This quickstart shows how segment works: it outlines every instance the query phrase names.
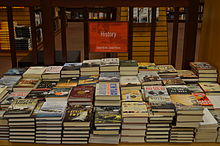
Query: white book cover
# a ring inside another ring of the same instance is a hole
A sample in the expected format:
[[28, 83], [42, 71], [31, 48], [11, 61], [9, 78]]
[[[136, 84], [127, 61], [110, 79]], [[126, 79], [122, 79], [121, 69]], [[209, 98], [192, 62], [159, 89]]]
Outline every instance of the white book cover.
[[120, 78], [120, 82], [121, 86], [138, 85], [137, 86], [141, 84], [137, 76], [121, 76]]
[[23, 76], [28, 75], [35, 74], [39, 74], [39, 75], [43, 74], [47, 67], [43, 67], [38, 66], [34, 67], [29, 67], [27, 71], [23, 74]]
[[48, 66], [45, 71], [44, 73], [47, 74], [56, 74], [60, 73], [63, 67], [64, 66]]

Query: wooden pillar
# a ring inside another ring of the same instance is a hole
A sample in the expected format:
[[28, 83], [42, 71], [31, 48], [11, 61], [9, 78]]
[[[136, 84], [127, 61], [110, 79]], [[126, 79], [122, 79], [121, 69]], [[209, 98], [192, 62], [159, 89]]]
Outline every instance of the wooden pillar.
[[179, 19], [179, 7], [176, 7], [174, 11], [174, 14], [173, 27], [172, 43], [171, 59], [171, 66], [172, 64], [175, 68], [176, 66], [176, 60], [177, 50], [178, 34], [178, 28], [179, 24], [178, 26], [179, 22], [178, 23]]
[[50, 0], [41, 0], [42, 17], [42, 21], [43, 39], [44, 57], [44, 64], [47, 65], [54, 65], [55, 63], [55, 42], [54, 25], [54, 21], [53, 16], [54, 10], [51, 4]]
[[12, 67], [17, 67], [17, 60], [15, 46], [15, 40], [14, 31], [13, 16], [12, 7], [7, 7], [7, 15], [8, 25], [9, 33], [10, 47], [11, 59]]
[[128, 14], [129, 20], [129, 25], [128, 29], [129, 27], [128, 34], [128, 60], [132, 60], [132, 57], [133, 53], [132, 55], [133, 41], [133, 7], [129, 7], [129, 16]]
[[184, 39], [183, 54], [182, 65], [182, 69], [190, 69], [189, 63], [193, 61], [195, 61], [195, 55], [196, 43], [198, 19], [198, 12], [199, 0], [190, 0], [189, 3], [190, 3], [188, 9], [188, 13], [186, 19], [185, 30]]
[[89, 33], [88, 18], [89, 20], [88, 12], [88, 8], [84, 8], [84, 60], [90, 59], [89, 58]]
[[38, 52], [37, 47], [36, 32], [36, 27], [35, 20], [34, 7], [31, 7], [29, 8], [30, 16], [31, 32], [32, 38], [31, 36], [32, 42], [32, 61], [33, 65], [37, 65], [38, 63]]
[[61, 34], [62, 48], [62, 58], [64, 63], [67, 62], [67, 43], [66, 38], [67, 40], [66, 35], [66, 14], [65, 9], [63, 6], [61, 9], [60, 7], [61, 19]]
[[152, 7], [152, 12], [151, 27], [151, 32], [150, 47], [150, 62], [152, 62], [153, 64], [154, 60], [154, 56], [155, 48], [155, 44], [156, 30], [156, 7]]

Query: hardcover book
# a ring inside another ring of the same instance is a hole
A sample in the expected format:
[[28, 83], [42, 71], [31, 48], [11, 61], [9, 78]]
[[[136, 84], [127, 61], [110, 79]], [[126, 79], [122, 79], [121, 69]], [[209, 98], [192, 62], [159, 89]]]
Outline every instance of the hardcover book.
[[51, 89], [48, 96], [46, 97], [49, 98], [67, 98], [69, 95], [69, 91], [70, 93], [71, 88], [55, 88]]
[[37, 66], [35, 67], [30, 67], [24, 72], [23, 77], [26, 78], [41, 78], [41, 76], [44, 72], [46, 68], [47, 67], [43, 67]]
[[187, 86], [191, 93], [203, 93], [203, 91], [199, 85], [197, 84], [188, 84], [185, 86]]
[[12, 90], [13, 86], [21, 79], [21, 76], [3, 76], [0, 80], [0, 85], [8, 86], [7, 87], [7, 88]]
[[99, 81], [98, 78], [99, 80], [98, 76], [83, 76], [82, 78], [82, 75], [79, 79], [78, 85], [94, 85]]
[[89, 126], [92, 119], [92, 107], [90, 106], [76, 105], [72, 105], [74, 106], [68, 106], [68, 108], [67, 108], [64, 120], [64, 126]]
[[147, 118], [148, 116], [148, 110], [145, 102], [122, 102], [122, 116], [123, 118], [128, 117], [143, 117]]
[[76, 86], [77, 86], [78, 80], [78, 78], [63, 78], [61, 79], [60, 79], [56, 86], [56, 87], [60, 87], [63, 88], [61, 87], [66, 88], [70, 88]]
[[152, 111], [153, 112], [157, 111], [159, 112], [163, 111], [161, 112], [165, 111], [174, 112], [175, 108], [175, 106], [172, 102], [170, 97], [168, 96], [151, 96], [150, 98], [149, 96], [149, 101]]
[[12, 68], [10, 69], [6, 72], [3, 74], [6, 76], [22, 76], [22, 74], [27, 70], [24, 68]]
[[100, 65], [101, 67], [106, 66], [119, 66], [119, 58], [104, 58], [102, 59], [101, 60]]
[[94, 122], [95, 126], [114, 125], [121, 125], [122, 118], [121, 115], [121, 111], [120, 107], [117, 107], [113, 106], [111, 107], [96, 107], [95, 110], [95, 118]]
[[199, 104], [203, 106], [213, 106], [213, 105], [207, 96], [203, 93], [193, 93], [192, 96], [193, 94], [196, 98]]
[[177, 74], [177, 72], [175, 68], [171, 65], [157, 65], [157, 66], [159, 70], [159, 74]]
[[182, 79], [198, 79], [198, 76], [194, 74], [194, 72], [190, 70], [177, 70], [178, 74], [178, 76]]
[[35, 88], [40, 82], [40, 80], [38, 79], [22, 79], [20, 80], [19, 80], [17, 84], [16, 84], [14, 88]]
[[120, 97], [120, 92], [119, 83], [103, 82], [99, 82], [101, 83], [96, 84], [96, 89], [95, 93], [96, 97], [113, 96]]
[[137, 76], [121, 76], [120, 79], [120, 85], [123, 86], [140, 86], [141, 84]]
[[187, 87], [188, 86], [182, 85], [173, 85], [175, 86], [169, 85], [171, 86], [166, 86], [167, 90], [170, 95], [175, 94], [191, 94], [191, 93]]
[[93, 86], [75, 86], [77, 87], [73, 87], [70, 93], [70, 95], [68, 101], [93, 101], [93, 100], [95, 89]]
[[121, 93], [122, 97], [122, 101], [127, 101], [125, 102], [130, 101], [134, 101], [132, 102], [137, 101], [141, 101], [139, 102], [143, 101], [142, 97], [142, 93], [138, 90], [122, 90]]
[[60, 74], [61, 70], [62, 70], [63, 66], [48, 66], [45, 71], [44, 74]]
[[46, 97], [50, 94], [50, 90], [43, 89], [45, 90], [39, 89], [35, 89], [31, 90], [31, 92], [25, 97], [28, 99], [34, 99], [43, 100], [44, 101]]
[[101, 61], [100, 59], [95, 59], [93, 60], [84, 60], [81, 69], [80, 67], [81, 72], [84, 71], [88, 72], [93, 71], [98, 71], [99, 69], [99, 68]]
[[205, 93], [212, 94], [220, 94], [220, 85], [218, 83], [208, 82], [200, 82], [199, 84]]
[[169, 96], [169, 95], [165, 86], [144, 86], [144, 89], [145, 97], [156, 96]]
[[100, 73], [99, 82], [119, 82], [120, 80], [120, 73], [118, 72], [102, 72]]
[[190, 65], [196, 72], [201, 73], [217, 73], [217, 69], [211, 65], [207, 62], [190, 62]]
[[65, 63], [64, 66], [61, 71], [61, 74], [78, 74], [81, 72], [79, 72], [82, 65], [82, 63]]
[[155, 63], [143, 62], [138, 62], [139, 71], [143, 71], [147, 70], [149, 66], [155, 65]]
[[38, 84], [37, 89], [39, 89], [40, 91], [40, 89], [44, 90], [48, 90], [51, 89], [57, 85], [57, 82], [55, 81], [41, 81], [39, 85]]
[[182, 85], [187, 84], [180, 78], [176, 78], [178, 79], [170, 79], [164, 80], [162, 81], [165, 86], [170, 85]]
[[156, 71], [145, 71], [147, 72], [142, 72], [138, 73], [138, 77], [140, 81], [142, 84], [142, 85], [146, 85], [144, 84], [148, 85], [153, 84], [151, 85], [156, 84], [160, 85], [162, 84], [161, 79]]
[[120, 67], [138, 67], [137, 61], [135, 60], [120, 60]]
[[8, 118], [11, 117], [30, 117], [36, 106], [38, 102], [38, 100], [34, 99], [17, 99], [12, 102], [12, 103], [9, 107], [7, 111], [5, 112], [4, 117]]

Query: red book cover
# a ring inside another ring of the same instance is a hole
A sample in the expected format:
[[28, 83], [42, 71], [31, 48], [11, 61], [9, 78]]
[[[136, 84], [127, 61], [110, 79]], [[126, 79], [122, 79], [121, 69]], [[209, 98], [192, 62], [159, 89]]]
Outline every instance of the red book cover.
[[95, 89], [93, 86], [77, 86], [73, 88], [72, 89], [69, 97], [69, 101], [93, 101], [93, 100]]
[[199, 104], [203, 106], [213, 106], [213, 105], [206, 95], [207, 94], [201, 93], [192, 93], [196, 98]]

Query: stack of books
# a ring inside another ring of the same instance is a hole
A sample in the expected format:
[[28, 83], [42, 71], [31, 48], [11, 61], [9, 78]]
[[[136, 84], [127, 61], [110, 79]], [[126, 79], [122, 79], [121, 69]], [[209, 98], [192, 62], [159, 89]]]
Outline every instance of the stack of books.
[[113, 106], [111, 107], [95, 107], [94, 126], [94, 128], [89, 141], [91, 143], [95, 143], [112, 144], [119, 144], [120, 135], [121, 119], [121, 107], [117, 106]]
[[149, 124], [147, 125], [146, 138], [146, 142], [168, 142], [169, 140], [169, 132], [171, 128], [170, 126], [173, 122], [175, 114], [175, 106], [171, 101], [170, 97], [168, 96], [150, 96], [149, 99], [149, 107], [150, 112], [149, 119]]
[[199, 84], [201, 88], [202, 88], [206, 95], [213, 96], [219, 96], [220, 94], [220, 85], [218, 83], [210, 82], [200, 82]]
[[0, 111], [1, 112], [0, 115], [1, 113], [0, 120], [0, 140], [9, 140], [9, 129], [8, 120], [3, 118], [3, 115], [5, 111]]
[[215, 67], [206, 62], [191, 62], [190, 64], [192, 71], [194, 71], [195, 74], [199, 77], [199, 81], [201, 82], [205, 81], [212, 82], [217, 82], [218, 75], [217, 70]]
[[166, 86], [167, 92], [168, 90], [169, 95], [181, 95], [179, 94], [184, 95], [191, 94], [191, 93], [187, 86], [185, 85], [168, 85], [170, 86]]
[[47, 143], [52, 144], [61, 144], [62, 131], [62, 127], [63, 119], [64, 118], [67, 105], [67, 99], [65, 98], [47, 98], [36, 115], [36, 143], [40, 143], [47, 144]]
[[9, 141], [12, 142], [23, 142], [34, 143], [35, 141], [35, 120], [33, 116], [32, 118], [32, 113], [33, 113], [36, 106], [37, 106], [38, 100], [34, 99], [17, 99], [13, 101], [13, 102], [9, 107], [7, 111], [4, 113], [4, 117], [7, 118], [8, 118], [9, 132]]
[[189, 70], [177, 70], [178, 75], [184, 82], [189, 83], [194, 83], [199, 81], [199, 78], [198, 77], [193, 71]]
[[148, 115], [149, 117], [147, 106], [145, 102], [122, 102], [122, 117], [123, 121], [122, 123], [121, 138], [121, 142], [134, 143], [144, 143], [145, 141], [146, 125], [148, 122]]
[[196, 131], [195, 128], [185, 127], [180, 127], [172, 126], [170, 133], [170, 142], [175, 143], [190, 143], [194, 142], [194, 136]]
[[157, 72], [158, 71], [143, 71], [139, 73], [138, 72], [138, 77], [143, 87], [145, 85], [151, 86], [149, 85], [162, 85], [162, 82], [160, 77]]
[[120, 96], [121, 95], [120, 92], [119, 83], [117, 82], [99, 82], [101, 83], [97, 83], [96, 86], [95, 97], [95, 101], [94, 105], [97, 106], [119, 106], [121, 105]]
[[124, 102], [130, 102], [128, 101], [135, 102], [143, 102], [143, 99], [142, 90], [121, 90], [121, 96], [122, 94], [121, 98], [122, 96], [121, 101]]
[[61, 78], [68, 78], [79, 77], [80, 75], [80, 69], [82, 65], [82, 63], [65, 63], [62, 69], [60, 75], [61, 73]]
[[92, 105], [93, 103], [94, 96], [95, 90], [96, 89], [92, 86], [75, 86], [77, 87], [73, 87], [70, 93], [68, 100], [68, 104], [71, 105]]
[[78, 85], [83, 86], [81, 85], [85, 85], [94, 86], [95, 87], [97, 82], [99, 81], [99, 76], [97, 75], [92, 75], [90, 76], [82, 76], [79, 78]]
[[155, 63], [142, 62], [138, 62], [139, 73], [140, 72], [145, 71], [143, 72], [147, 71], [150, 66], [155, 66]]
[[70, 78], [61, 78], [57, 83], [56, 87], [59, 88], [59, 87], [62, 88], [71, 88], [77, 86], [78, 82], [78, 78], [77, 77], [74, 77]]
[[119, 71], [119, 58], [103, 58], [105, 59], [101, 59], [100, 66], [100, 70], [101, 72], [106, 71]]
[[99, 75], [99, 69], [101, 61], [100, 59], [96, 59], [94, 60], [84, 60], [82, 64], [82, 67], [80, 68], [81, 74], [81, 76], [86, 76], [95, 75]]
[[158, 97], [165, 96], [163, 97], [169, 96], [169, 95], [165, 86], [145, 86], [143, 87], [144, 91], [144, 101], [149, 102], [149, 98], [152, 97]]
[[197, 101], [203, 108], [214, 109], [214, 107], [210, 100], [209, 99], [206, 95], [207, 94], [201, 93], [192, 93], [192, 95], [194, 95], [197, 100]]
[[141, 83], [138, 78], [137, 76], [121, 76], [120, 78], [120, 82], [121, 90], [122, 90], [126, 89], [124, 90], [130, 89], [128, 90], [132, 89], [137, 90], [141, 90]]
[[60, 73], [63, 67], [64, 66], [50, 66], [48, 67], [47, 67], [45, 71], [42, 75], [42, 79], [45, 81], [59, 81], [60, 77]]
[[41, 79], [42, 74], [43, 74], [46, 69], [46, 67], [37, 66], [35, 67], [29, 67], [23, 74], [23, 78], [29, 78], [34, 79], [32, 78], [37, 79]]
[[92, 116], [92, 106], [76, 105], [71, 105], [73, 106], [68, 106], [63, 123], [63, 131], [62, 140], [62, 144], [87, 144], [88, 142], [89, 135], [90, 131], [91, 121], [93, 119]]
[[99, 82], [120, 82], [120, 73], [118, 72], [100, 72]]
[[[162, 76], [173, 75], [178, 75], [177, 70], [171, 65], [156, 65], [156, 69], [158, 70], [158, 74], [159, 74], [162, 79], [164, 77]], [[152, 70], [154, 70], [153, 68]]]
[[12, 68], [10, 69], [2, 75], [6, 76], [20, 76], [21, 77], [23, 75], [26, 70], [26, 68]]
[[0, 100], [2, 100], [4, 96], [8, 93], [7, 88], [8, 87], [4, 85], [0, 85]]
[[39, 79], [35, 79], [27, 78], [29, 79], [24, 78], [20, 80], [19, 80], [17, 84], [14, 86], [13, 91], [18, 91], [23, 92], [27, 91], [25, 92], [31, 91], [31, 90], [36, 88], [40, 82], [40, 81]]
[[2, 76], [4, 77], [0, 78], [0, 86], [7, 86], [7, 90], [10, 91], [14, 90], [13, 89], [13, 88], [17, 82], [21, 79], [21, 76]]
[[138, 65], [136, 61], [134, 60], [120, 60], [120, 75], [124, 76], [122, 75], [131, 76], [136, 76], [138, 73]]
[[199, 84], [195, 83], [193, 84], [186, 84], [187, 87], [191, 94], [192, 93], [203, 93], [203, 91], [201, 87], [200, 88]]
[[199, 128], [197, 130], [195, 138], [195, 142], [215, 142], [217, 137], [218, 132], [217, 134], [218, 123], [210, 112], [206, 107], [203, 112], [204, 113], [203, 118], [203, 122], [200, 122]]

